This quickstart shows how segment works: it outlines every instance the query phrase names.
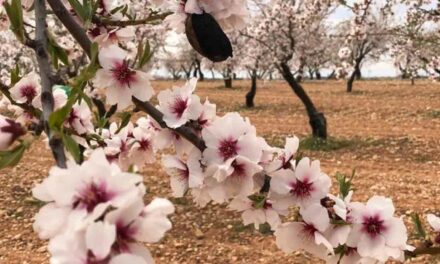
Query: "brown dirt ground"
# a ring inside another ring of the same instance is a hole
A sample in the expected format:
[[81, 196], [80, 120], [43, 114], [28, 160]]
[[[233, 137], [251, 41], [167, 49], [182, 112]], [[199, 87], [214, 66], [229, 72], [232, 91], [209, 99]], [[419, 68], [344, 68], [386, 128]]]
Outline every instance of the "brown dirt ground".
[[[333, 177], [337, 171], [348, 173], [356, 167], [355, 188], [362, 190], [354, 194], [354, 200], [364, 201], [374, 194], [390, 196], [394, 201], [399, 214], [440, 212], [440, 84], [427, 81], [418, 81], [413, 87], [406, 81], [357, 81], [354, 94], [347, 94], [344, 90], [344, 83], [339, 81], [307, 82], [304, 85], [318, 108], [326, 114], [330, 136], [349, 143], [347, 147], [333, 151], [304, 151], [310, 157], [321, 160], [323, 170]], [[275, 248], [273, 236], [261, 234], [250, 227], [242, 227], [239, 215], [228, 211], [222, 206], [208, 206], [205, 210], [194, 207], [190, 199], [173, 199], [178, 210], [172, 218], [174, 226], [161, 243], [149, 246], [158, 263], [318, 263], [302, 252], [287, 256]], [[32, 229], [32, 218], [39, 208], [30, 195], [31, 188], [45, 177], [53, 161], [43, 142], [36, 143], [19, 165], [12, 169], [5, 169], [0, 174], [0, 263], [48, 263], [48, 255], [45, 242], [38, 240]], [[249, 81], [234, 82], [235, 89], [224, 89], [221, 82], [200, 82], [197, 93], [203, 98], [207, 97], [218, 105], [218, 112], [237, 111], [249, 117], [260, 133], [270, 141], [279, 143], [281, 138], [294, 134], [302, 138], [310, 133], [306, 114], [302, 105], [285, 83], [278, 81], [260, 83], [256, 101], [256, 108], [249, 110], [244, 108], [244, 96], [249, 86]], [[148, 200], [155, 196], [170, 197], [167, 175], [156, 165], [144, 171], [145, 182], [149, 189]], [[418, 258], [413, 263], [440, 263], [440, 259]], [[156, 90], [170, 87], [171, 82], [156, 82]]]

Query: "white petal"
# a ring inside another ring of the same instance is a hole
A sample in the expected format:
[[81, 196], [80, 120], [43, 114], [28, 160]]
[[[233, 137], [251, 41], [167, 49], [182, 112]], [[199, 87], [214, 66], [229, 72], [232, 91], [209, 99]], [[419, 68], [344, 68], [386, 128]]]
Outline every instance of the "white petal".
[[291, 223], [285, 223], [279, 226], [276, 230], [274, 234], [276, 238], [276, 244], [283, 252], [288, 253], [292, 253], [292, 252], [300, 249], [302, 244], [302, 240], [300, 239], [301, 235], [301, 231], [303, 230], [303, 225], [300, 223], [293, 222]]
[[428, 222], [432, 227], [435, 231], [440, 232], [440, 218], [436, 216], [433, 214], [428, 214], [427, 216], [427, 220]]
[[103, 222], [95, 222], [90, 224], [86, 232], [86, 244], [88, 249], [90, 249], [98, 260], [101, 260], [107, 257], [116, 238], [116, 226]]
[[153, 262], [148, 262], [143, 258], [139, 256], [131, 254], [124, 253], [112, 258], [109, 263], [110, 264], [149, 264]]

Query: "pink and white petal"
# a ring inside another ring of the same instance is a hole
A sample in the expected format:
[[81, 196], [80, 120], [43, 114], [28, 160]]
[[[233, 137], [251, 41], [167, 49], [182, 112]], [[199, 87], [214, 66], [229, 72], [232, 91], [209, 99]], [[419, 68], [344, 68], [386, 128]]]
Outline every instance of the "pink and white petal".
[[266, 209], [265, 211], [266, 219], [267, 223], [271, 226], [271, 230], [276, 230], [277, 227], [281, 224], [281, 220], [277, 211], [270, 209]]
[[243, 223], [245, 226], [250, 224], [254, 224], [255, 229], [258, 229], [260, 225], [266, 222], [266, 217], [264, 212], [262, 209], [258, 209], [254, 210], [255, 209], [251, 209], [244, 211], [242, 214]]
[[366, 207], [373, 210], [381, 212], [380, 213], [381, 217], [385, 220], [386, 220], [393, 217], [395, 210], [392, 200], [388, 198], [381, 196], [372, 196], [367, 202]]
[[313, 224], [314, 227], [321, 232], [325, 232], [330, 225], [330, 218], [329, 218], [327, 210], [321, 204], [315, 203], [315, 204], [308, 205], [310, 206], [300, 208], [300, 213], [305, 222], [309, 224]]
[[137, 80], [132, 83], [130, 83], [130, 88], [133, 94], [133, 96], [142, 101], [146, 101], [150, 100], [154, 93], [153, 89], [149, 80], [149, 75], [146, 73], [140, 71], [136, 71], [136, 79]]
[[102, 260], [106, 258], [109, 254], [112, 246], [115, 241], [116, 237], [116, 226], [109, 224], [105, 222], [94, 222], [89, 225], [86, 231], [86, 245], [88, 249], [90, 249], [98, 260]]
[[303, 240], [298, 238], [301, 238], [301, 233], [304, 227], [302, 223], [294, 222], [290, 222], [282, 224], [276, 229], [274, 234], [276, 238], [276, 243], [277, 247], [281, 249], [284, 252], [289, 254], [297, 250], [301, 249], [303, 244]]
[[244, 211], [249, 209], [252, 208], [252, 201], [250, 200], [246, 197], [242, 197], [238, 196], [239, 197], [236, 197], [229, 203], [228, 208], [232, 210], [240, 211]]
[[170, 183], [174, 198], [175, 197], [183, 197], [188, 189], [188, 179], [177, 176], [173, 176], [171, 177], [170, 178]]
[[346, 242], [350, 233], [351, 229], [351, 227], [347, 225], [342, 225], [344, 226], [333, 226], [328, 229], [324, 234], [325, 236], [334, 248], [338, 247], [340, 245], [344, 245]]
[[402, 219], [394, 217], [385, 222], [386, 227], [385, 234], [386, 244], [391, 247], [402, 248], [404, 248], [406, 244], [408, 238], [407, 234], [407, 230], [404, 223]]
[[35, 232], [37, 232], [40, 239], [49, 239], [54, 237], [60, 233], [63, 227], [65, 227], [66, 221], [70, 213], [70, 208], [66, 207], [58, 207], [53, 203], [49, 203], [41, 208], [39, 212], [35, 216], [35, 220], [33, 224], [33, 228]]
[[146, 262], [150, 264], [154, 264], [154, 260], [151, 254], [151, 253], [145, 246], [137, 244], [138, 243], [131, 243], [128, 245], [129, 251], [130, 252], [138, 256], [141, 256]]
[[332, 254], [334, 254], [334, 252], [332, 244], [319, 232], [315, 232], [314, 234], [315, 242], [318, 245], [322, 245]]
[[270, 190], [274, 192], [283, 195], [289, 194], [291, 188], [290, 186], [291, 182], [296, 182], [295, 180], [295, 176], [294, 172], [288, 169], [282, 169], [272, 173], [271, 183]]
[[108, 45], [110, 46], [103, 47], [100, 51], [98, 57], [100, 65], [105, 69], [112, 69], [115, 63], [123, 61], [126, 57], [128, 53], [116, 45]]
[[440, 217], [435, 216], [437, 215], [432, 214], [428, 214], [427, 216], [427, 220], [428, 222], [435, 231], [440, 232]]
[[369, 257], [378, 259], [382, 261], [385, 261], [387, 257], [386, 258], [385, 247], [385, 238], [381, 236], [375, 236], [375, 238], [372, 238], [368, 235], [361, 235], [360, 239], [357, 245], [357, 249], [359, 253], [362, 257]]

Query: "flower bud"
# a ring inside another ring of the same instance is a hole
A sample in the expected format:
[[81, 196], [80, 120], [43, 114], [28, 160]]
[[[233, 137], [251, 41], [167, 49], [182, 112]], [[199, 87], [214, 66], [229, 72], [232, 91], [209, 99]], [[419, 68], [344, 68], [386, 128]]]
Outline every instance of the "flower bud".
[[209, 13], [203, 13], [201, 14], [188, 14], [185, 26], [186, 35], [192, 47], [203, 56], [214, 62], [220, 62], [232, 57], [232, 46], [228, 38], [214, 18]]

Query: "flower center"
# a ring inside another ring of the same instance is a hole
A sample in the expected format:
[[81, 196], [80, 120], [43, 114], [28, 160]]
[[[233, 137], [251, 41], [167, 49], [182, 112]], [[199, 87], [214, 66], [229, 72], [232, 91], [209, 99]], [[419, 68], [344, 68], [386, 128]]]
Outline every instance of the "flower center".
[[380, 219], [379, 215], [376, 215], [372, 216], [364, 217], [363, 222], [363, 231], [369, 234], [373, 237], [380, 234], [387, 229], [386, 228], [384, 225], [384, 221]]
[[308, 179], [306, 178], [302, 181], [297, 180], [296, 182], [292, 183], [291, 184], [291, 188], [290, 193], [295, 196], [301, 199], [310, 196], [311, 193], [314, 189], [313, 184], [312, 182], [308, 182]]
[[82, 191], [80, 192], [79, 197], [78, 197], [74, 207], [85, 208], [86, 208], [89, 213], [93, 211], [96, 206], [101, 203], [105, 203], [112, 199], [114, 195], [106, 189], [106, 185], [104, 184], [98, 185], [94, 183], [93, 183], [88, 186]]
[[145, 139], [143, 139], [139, 141], [140, 148], [139, 146], [139, 148], [144, 151], [146, 151], [150, 149], [151, 148], [151, 144], [149, 140]]
[[314, 233], [318, 230], [311, 224], [304, 223], [302, 232], [305, 238], [306, 238], [310, 239], [314, 237]]
[[130, 83], [134, 81], [136, 72], [130, 69], [127, 61], [122, 61], [124, 62], [116, 64], [113, 70], [112, 68], [113, 76], [121, 85], [125, 85], [130, 86]]
[[37, 94], [35, 87], [31, 85], [25, 85], [27, 86], [23, 86], [20, 91], [21, 91], [21, 96], [26, 98], [28, 102], [30, 102], [34, 99]]
[[228, 159], [237, 155], [238, 149], [239, 151], [237, 144], [237, 140], [235, 140], [231, 138], [227, 139], [225, 139], [220, 142], [219, 148], [218, 150], [220, 155], [223, 159], [225, 161]]
[[177, 115], [178, 118], [181, 118], [188, 106], [188, 99], [185, 99], [185, 100], [180, 97], [176, 97], [171, 107], [171, 111], [172, 113]]

